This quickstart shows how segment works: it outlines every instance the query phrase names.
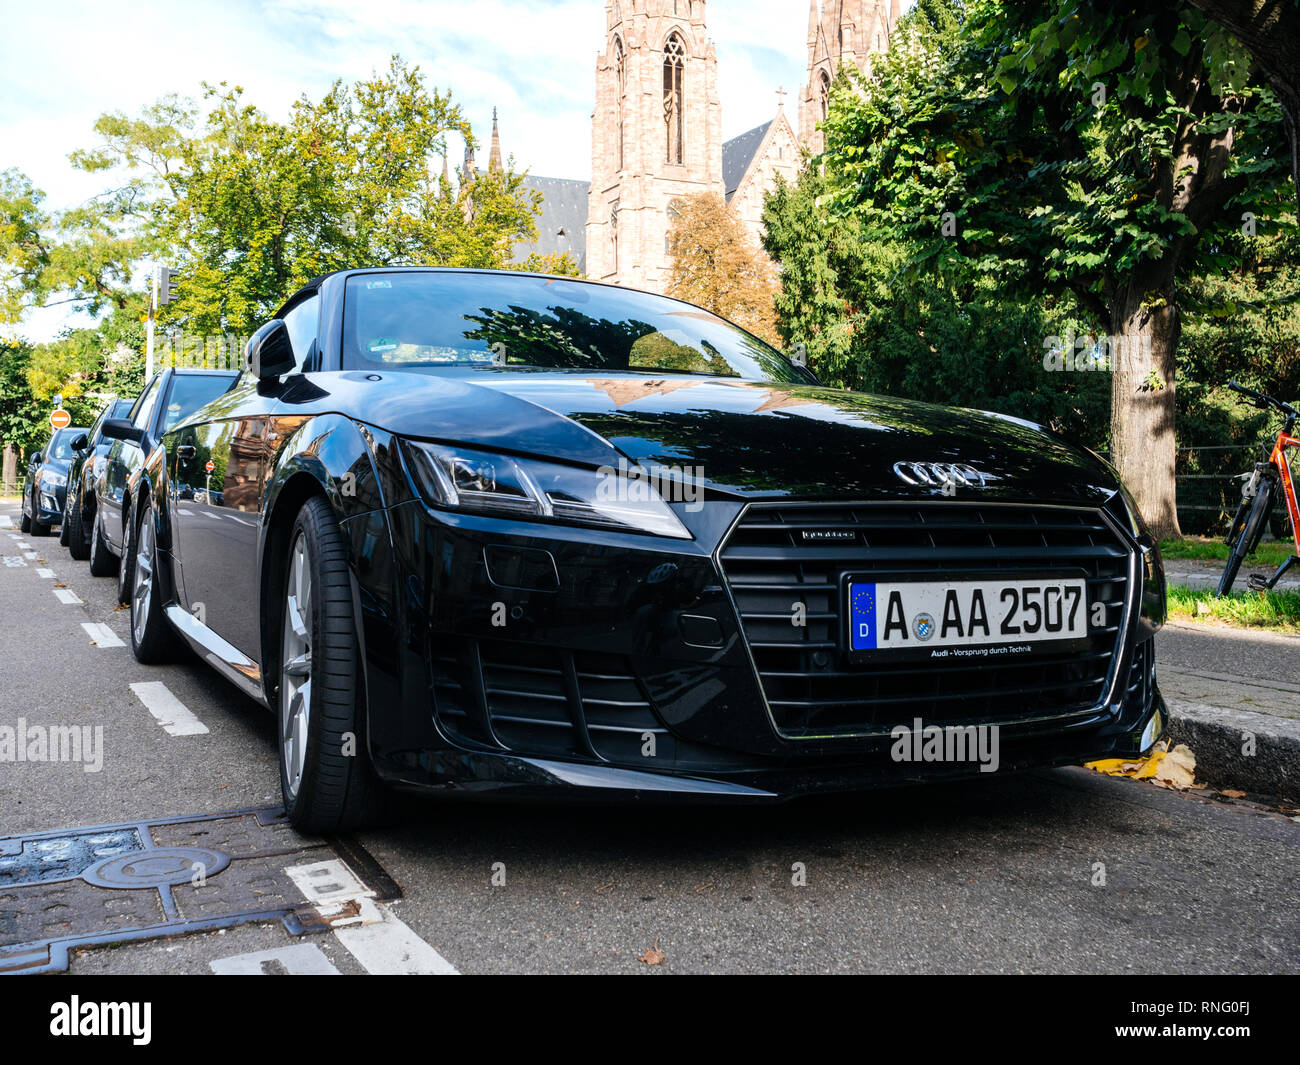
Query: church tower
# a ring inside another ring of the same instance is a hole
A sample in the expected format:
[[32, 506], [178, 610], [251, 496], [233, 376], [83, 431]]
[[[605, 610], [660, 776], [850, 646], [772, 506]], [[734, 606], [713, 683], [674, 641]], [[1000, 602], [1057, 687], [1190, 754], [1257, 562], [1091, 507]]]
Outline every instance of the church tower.
[[705, 192], [725, 195], [716, 53], [706, 31], [706, 0], [606, 0], [606, 49], [597, 60], [592, 172], [587, 221], [587, 277], [662, 292], [667, 282], [666, 245], [676, 199]]
[[824, 136], [816, 127], [827, 115], [831, 85], [843, 65], [851, 64], [866, 72], [872, 55], [886, 50], [894, 27], [900, 15], [900, 0], [824, 0], [824, 6], [817, 0], [810, 0], [808, 40], [808, 81], [800, 100], [800, 140], [815, 155], [824, 149]]

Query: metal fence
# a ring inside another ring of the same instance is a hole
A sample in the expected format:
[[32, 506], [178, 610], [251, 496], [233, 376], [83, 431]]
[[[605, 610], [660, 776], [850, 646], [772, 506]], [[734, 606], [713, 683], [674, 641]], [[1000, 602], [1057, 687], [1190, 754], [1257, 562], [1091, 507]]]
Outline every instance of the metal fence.
[[1180, 526], [1185, 534], [1215, 535], [1224, 534], [1241, 501], [1242, 475], [1250, 472], [1256, 463], [1268, 457], [1260, 444], [1243, 445], [1214, 445], [1177, 448], [1176, 464], [1177, 507]]

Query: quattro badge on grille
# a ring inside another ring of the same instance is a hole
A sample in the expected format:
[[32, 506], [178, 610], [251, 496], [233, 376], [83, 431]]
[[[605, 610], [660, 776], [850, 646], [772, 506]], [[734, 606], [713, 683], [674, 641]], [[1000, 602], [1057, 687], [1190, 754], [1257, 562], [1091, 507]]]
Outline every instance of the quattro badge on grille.
[[800, 531], [802, 541], [806, 543], [845, 542], [857, 542], [857, 530], [831, 529], [805, 529]]

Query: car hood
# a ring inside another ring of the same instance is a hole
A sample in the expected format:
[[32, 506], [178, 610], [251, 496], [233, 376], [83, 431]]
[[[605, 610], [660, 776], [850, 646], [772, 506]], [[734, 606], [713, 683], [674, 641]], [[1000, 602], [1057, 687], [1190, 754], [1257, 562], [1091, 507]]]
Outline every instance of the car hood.
[[372, 394], [365, 408], [383, 411], [383, 417], [362, 419], [394, 433], [519, 452], [592, 465], [616, 465], [620, 457], [647, 466], [685, 468], [709, 489], [750, 498], [832, 499], [929, 496], [939, 489], [907, 486], [893, 468], [900, 462], [969, 463], [988, 478], [980, 497], [1099, 503], [1118, 489], [1112, 473], [1091, 454], [1033, 423], [1002, 415], [807, 385], [762, 383], [710, 377], [566, 371], [525, 372], [506, 368], [477, 370], [469, 375], [406, 373], [382, 375], [393, 392], [377, 405]]

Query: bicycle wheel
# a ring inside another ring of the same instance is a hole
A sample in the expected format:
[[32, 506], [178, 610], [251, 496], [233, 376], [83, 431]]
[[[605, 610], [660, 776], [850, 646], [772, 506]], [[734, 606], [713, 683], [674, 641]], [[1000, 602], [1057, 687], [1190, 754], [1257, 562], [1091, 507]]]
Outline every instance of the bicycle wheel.
[[1265, 478], [1261, 483], [1239, 534], [1234, 541], [1217, 590], [1217, 596], [1225, 596], [1230, 592], [1244, 559], [1257, 547], [1273, 504], [1274, 480]]

